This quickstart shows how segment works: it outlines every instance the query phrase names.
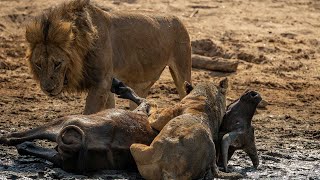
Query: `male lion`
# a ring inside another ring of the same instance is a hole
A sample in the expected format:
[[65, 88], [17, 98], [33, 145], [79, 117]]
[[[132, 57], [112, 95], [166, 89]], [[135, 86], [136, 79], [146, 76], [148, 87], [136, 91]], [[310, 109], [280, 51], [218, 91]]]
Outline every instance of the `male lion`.
[[191, 49], [189, 36], [185, 27], [176, 16], [151, 15], [132, 13], [108, 13], [89, 3], [89, 0], [75, 0], [52, 9], [36, 18], [26, 28], [26, 38], [29, 44], [27, 56], [31, 71], [35, 78], [40, 84], [41, 88], [47, 95], [55, 96], [64, 91], [71, 92], [88, 92], [84, 114], [91, 114], [106, 108], [114, 107], [114, 97], [110, 91], [111, 81], [113, 76], [122, 80], [136, 91], [139, 96], [146, 97], [149, 90], [159, 77], [165, 67], [168, 65], [181, 99], [186, 95], [183, 86], [184, 81], [190, 82], [191, 76]]

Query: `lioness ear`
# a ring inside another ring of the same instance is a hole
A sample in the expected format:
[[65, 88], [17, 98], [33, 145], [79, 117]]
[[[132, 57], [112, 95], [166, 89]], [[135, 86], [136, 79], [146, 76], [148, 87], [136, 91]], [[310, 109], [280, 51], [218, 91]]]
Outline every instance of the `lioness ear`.
[[221, 88], [221, 92], [222, 94], [226, 94], [226, 93], [228, 86], [228, 80], [229, 79], [226, 78], [222, 79], [219, 83], [219, 87]]

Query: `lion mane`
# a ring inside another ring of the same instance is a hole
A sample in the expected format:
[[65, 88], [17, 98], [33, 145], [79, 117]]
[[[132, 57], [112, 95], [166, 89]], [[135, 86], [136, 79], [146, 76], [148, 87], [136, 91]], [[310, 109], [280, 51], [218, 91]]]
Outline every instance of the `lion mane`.
[[63, 92], [83, 92], [87, 94], [84, 114], [92, 114], [107, 108], [115, 107], [114, 95], [110, 91], [112, 77], [116, 77], [131, 87], [142, 97], [146, 97], [151, 87], [159, 78], [163, 70], [168, 66], [180, 97], [183, 98], [186, 94], [182, 82], [191, 82], [191, 48], [189, 35], [186, 28], [177, 16], [154, 13], [128, 12], [107, 12], [86, 0], [70, 0], [72, 1], [48, 10], [29, 23], [26, 28], [26, 38], [29, 45], [27, 54], [28, 62], [31, 72], [45, 94], [52, 96], [56, 96]]
[[50, 9], [45, 12], [41, 15], [37, 17], [26, 26], [26, 39], [29, 45], [27, 52], [27, 56], [28, 64], [35, 79], [35, 80], [39, 81], [39, 76], [35, 71], [35, 67], [31, 61], [31, 57], [34, 49], [37, 46], [45, 46], [50, 44], [60, 48], [66, 53], [70, 60], [70, 65], [67, 70], [66, 75], [68, 78], [68, 83], [66, 87], [66, 91], [80, 91], [85, 89], [88, 83], [85, 79], [88, 75], [85, 70], [86, 65], [85, 60], [93, 47], [98, 35], [96, 27], [93, 24], [89, 12], [93, 10], [92, 6], [89, 4], [89, 0], [75, 0]]

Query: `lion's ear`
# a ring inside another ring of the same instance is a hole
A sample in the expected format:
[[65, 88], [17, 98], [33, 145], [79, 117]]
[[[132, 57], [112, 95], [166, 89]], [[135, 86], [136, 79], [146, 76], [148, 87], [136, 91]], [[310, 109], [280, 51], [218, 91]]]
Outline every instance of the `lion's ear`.
[[226, 94], [226, 93], [228, 86], [228, 79], [227, 78], [223, 78], [219, 83], [219, 86], [221, 89], [222, 94]]
[[90, 0], [79, 0], [81, 1], [85, 3], [85, 4], [89, 4], [90, 2]]
[[76, 3], [83, 5], [86, 5], [90, 3], [90, 0], [75, 0], [75, 4]]
[[52, 43], [60, 45], [70, 45], [70, 44], [74, 38], [74, 35], [72, 31], [72, 23], [68, 22], [60, 22], [52, 24], [48, 31], [47, 41], [51, 43]]
[[38, 44], [38, 43], [42, 42], [44, 38], [42, 30], [42, 24], [38, 21], [34, 21], [29, 23], [28, 23], [26, 27], [26, 33], [25, 35], [27, 42], [31, 44], [32, 45]]

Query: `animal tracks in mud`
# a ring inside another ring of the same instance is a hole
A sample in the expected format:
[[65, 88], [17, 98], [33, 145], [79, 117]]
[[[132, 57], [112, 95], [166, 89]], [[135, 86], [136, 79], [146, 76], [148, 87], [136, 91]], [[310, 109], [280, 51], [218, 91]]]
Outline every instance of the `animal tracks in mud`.
[[[268, 150], [262, 151], [259, 148], [260, 165], [257, 170], [250, 169], [251, 163], [249, 158], [247, 158], [245, 154], [241, 152], [236, 152], [235, 156], [231, 158], [230, 165], [230, 169], [237, 172], [246, 174], [246, 178], [255, 179], [263, 179], [276, 178], [281, 177], [285, 179], [289, 179], [293, 178], [296, 179], [305, 178], [307, 173], [309, 179], [315, 179], [319, 178], [320, 172], [320, 162], [319, 156], [316, 151], [308, 150], [309, 151], [302, 150], [298, 151], [288, 150], [282, 150], [283, 152], [270, 151]], [[235, 160], [237, 159], [244, 159], [243, 161]]]

